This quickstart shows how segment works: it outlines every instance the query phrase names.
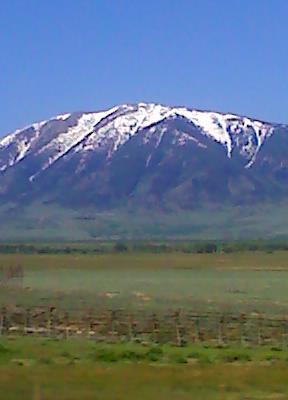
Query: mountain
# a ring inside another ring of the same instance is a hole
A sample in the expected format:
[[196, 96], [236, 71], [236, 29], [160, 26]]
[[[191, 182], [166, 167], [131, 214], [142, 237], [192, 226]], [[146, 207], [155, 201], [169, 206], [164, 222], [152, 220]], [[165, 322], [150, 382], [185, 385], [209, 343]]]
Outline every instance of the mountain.
[[[138, 236], [152, 234], [146, 225], [150, 217], [152, 228], [156, 220], [162, 228], [157, 234], [190, 236], [193, 232], [202, 237], [215, 225], [218, 237], [231, 235], [231, 226], [241, 225], [243, 236], [255, 232], [266, 235], [286, 235], [284, 225], [288, 195], [287, 179], [288, 175], [288, 125], [270, 123], [232, 114], [195, 110], [183, 107], [171, 107], [158, 104], [123, 104], [101, 112], [77, 112], [57, 116], [48, 120], [33, 124], [8, 135], [0, 141], [0, 219], [3, 229], [0, 233], [4, 239], [7, 235], [7, 227], [13, 225], [11, 236], [22, 236], [23, 225], [28, 232], [43, 232], [52, 226], [51, 235], [57, 231], [57, 221], [62, 220], [66, 231], [78, 229], [75, 238], [90, 237], [127, 234], [134, 235], [135, 228]], [[267, 209], [272, 217], [282, 222], [275, 227], [270, 221], [263, 231], [263, 222], [267, 217]], [[225, 224], [215, 222], [223, 213], [227, 215]], [[256, 222], [251, 224], [251, 214], [254, 219], [257, 214]], [[64, 223], [59, 215], [65, 214]], [[86, 227], [78, 230], [79, 224]], [[238, 222], [244, 218], [247, 223]]]

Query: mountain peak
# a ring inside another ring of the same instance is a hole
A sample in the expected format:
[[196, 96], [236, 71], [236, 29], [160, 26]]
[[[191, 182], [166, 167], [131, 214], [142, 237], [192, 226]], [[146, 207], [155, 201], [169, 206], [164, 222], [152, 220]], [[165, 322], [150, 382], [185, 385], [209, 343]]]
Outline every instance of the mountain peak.
[[[273, 133], [274, 125], [234, 114], [226, 114], [217, 112], [196, 110], [183, 107], [174, 107], [153, 103], [141, 102], [137, 104], [123, 104], [104, 111], [63, 114], [31, 125], [16, 131], [0, 141], [0, 149], [8, 148], [16, 144], [14, 156], [9, 158], [8, 163], [0, 161], [0, 167], [2, 171], [22, 160], [38, 142], [45, 142], [43, 148], [36, 151], [42, 152], [49, 148], [61, 148], [53, 158], [52, 163], [78, 143], [82, 142], [84, 138], [94, 132], [93, 139], [89, 138], [86, 149], [92, 149], [98, 146], [101, 141], [105, 141], [115, 138], [115, 143], [111, 152], [115, 151], [130, 138], [140, 131], [168, 119], [182, 118], [200, 129], [202, 133], [225, 146], [228, 157], [231, 157], [237, 136], [244, 136], [254, 142], [254, 151], [258, 151], [266, 137]], [[42, 137], [53, 129], [57, 129], [57, 135], [52, 135], [51, 140], [47, 141]]]
[[[201, 131], [202, 134], [207, 136], [224, 146], [230, 159], [235, 146], [241, 145], [243, 154], [247, 153], [248, 165], [252, 164], [266, 137], [272, 134], [274, 130], [274, 125], [234, 114], [226, 114], [217, 112], [196, 110], [183, 107], [174, 107], [153, 103], [140, 102], [135, 104], [123, 104], [104, 111], [92, 112], [68, 113], [33, 124], [17, 131], [3, 138], [0, 142], [0, 150], [11, 149], [8, 159], [0, 159], [0, 170], [3, 171], [21, 161], [32, 152], [39, 154], [51, 152], [48, 159], [40, 169], [44, 170], [54, 163], [71, 149], [78, 145], [77, 151], [94, 150], [103, 145], [110, 144], [109, 157], [120, 147], [138, 132], [167, 120], [183, 119]], [[248, 143], [242, 147], [243, 141]]]
[[233, 114], [192, 109], [185, 107], [140, 102], [135, 104], [122, 104], [102, 111], [65, 113], [18, 130], [0, 140], [0, 201], [15, 201], [20, 198], [42, 198], [71, 203], [85, 202], [101, 207], [115, 205], [135, 199], [141, 203], [174, 205], [191, 208], [198, 202], [239, 201], [266, 196], [282, 196], [286, 189], [283, 185], [288, 173], [287, 153], [288, 127]]

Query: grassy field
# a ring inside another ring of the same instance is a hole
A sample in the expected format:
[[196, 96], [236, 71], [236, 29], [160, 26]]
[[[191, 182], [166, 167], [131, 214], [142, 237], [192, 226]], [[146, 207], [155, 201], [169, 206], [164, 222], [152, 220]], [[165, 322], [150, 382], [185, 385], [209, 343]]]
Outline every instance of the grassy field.
[[[0, 338], [0, 400], [90, 400], [98, 399], [113, 400], [152, 399], [243, 400], [288, 399], [288, 352], [286, 346], [239, 347], [235, 344], [223, 347], [191, 344], [181, 347], [166, 345], [127, 343], [111, 344], [80, 338], [61, 340], [36, 337], [17, 337], [11, 336]], [[0, 287], [0, 306], [17, 306], [54, 305], [59, 308], [85, 310], [89, 307], [116, 308], [161, 311], [179, 308], [205, 312], [210, 311], [253, 312], [258, 311], [275, 316], [287, 314], [288, 267], [287, 252], [261, 253], [245, 252], [229, 254], [152, 254], [142, 253], [87, 255], [74, 254], [68, 255], [10, 254], [0, 255], [0, 267], [5, 268], [19, 264], [24, 268], [23, 287]]]
[[244, 312], [262, 312], [274, 314], [285, 314], [288, 306], [287, 292], [288, 288], [288, 267], [287, 252], [263, 253], [244, 252], [229, 254], [185, 254], [181, 253], [163, 254], [148, 254], [144, 253], [92, 255], [26, 255], [20, 254], [0, 255], [0, 266], [22, 265], [24, 270], [23, 288], [2, 287], [0, 293], [0, 305], [52, 305], [70, 310], [91, 307], [96, 307], [157, 310], [163, 310], [180, 308], [197, 311]]
[[132, 344], [111, 345], [103, 344], [96, 344], [92, 341], [82, 340], [57, 341], [44, 339], [19, 338], [12, 340], [0, 339], [0, 384], [1, 394], [5, 393], [5, 400], [53, 400], [126, 399], [168, 399], [225, 399], [230, 400], [255, 399], [288, 399], [287, 379], [288, 369], [288, 353], [279, 349], [267, 348], [238, 350], [234, 348], [206, 348], [194, 346], [179, 348], [168, 346], [143, 346]]

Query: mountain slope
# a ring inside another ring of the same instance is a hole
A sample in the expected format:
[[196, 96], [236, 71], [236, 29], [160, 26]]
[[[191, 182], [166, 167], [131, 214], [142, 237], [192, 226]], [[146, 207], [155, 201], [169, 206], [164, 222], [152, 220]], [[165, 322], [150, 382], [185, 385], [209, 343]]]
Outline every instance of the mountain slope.
[[81, 218], [89, 210], [96, 212], [118, 212], [159, 213], [194, 212], [198, 209], [225, 209], [259, 207], [264, 204], [285, 204], [288, 195], [287, 176], [288, 125], [267, 123], [238, 115], [188, 109], [183, 107], [170, 107], [157, 104], [122, 105], [100, 112], [80, 112], [62, 115], [34, 124], [4, 137], [0, 142], [0, 203], [3, 220], [7, 221], [7, 204], [13, 204], [14, 208], [21, 209], [35, 203], [77, 212], [85, 210], [74, 218]]

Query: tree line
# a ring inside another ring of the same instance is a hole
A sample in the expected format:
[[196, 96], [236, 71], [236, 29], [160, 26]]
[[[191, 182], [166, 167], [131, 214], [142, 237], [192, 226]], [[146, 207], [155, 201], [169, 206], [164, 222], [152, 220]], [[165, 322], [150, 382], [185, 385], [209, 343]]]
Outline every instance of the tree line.
[[121, 253], [138, 252], [161, 253], [166, 253], [177, 252], [197, 254], [226, 253], [231, 253], [247, 251], [260, 251], [270, 253], [277, 251], [288, 251], [288, 241], [268, 240], [211, 241], [207, 240], [195, 241], [164, 241], [143, 240], [135, 241], [128, 241], [109, 241], [93, 243], [69, 244], [70, 243], [56, 244], [46, 244], [4, 243], [0, 244], [0, 254], [74, 254]]

